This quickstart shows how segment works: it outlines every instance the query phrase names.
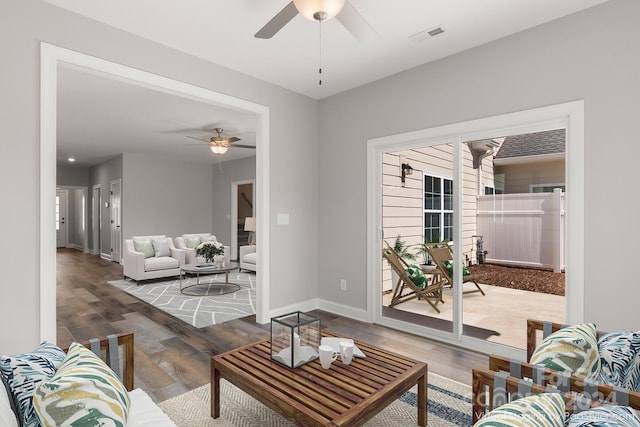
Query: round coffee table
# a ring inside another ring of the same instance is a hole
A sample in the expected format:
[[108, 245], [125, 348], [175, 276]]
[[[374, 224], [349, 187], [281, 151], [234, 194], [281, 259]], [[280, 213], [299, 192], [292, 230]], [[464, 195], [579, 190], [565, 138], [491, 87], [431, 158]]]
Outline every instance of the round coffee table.
[[[213, 264], [187, 264], [181, 267], [180, 282], [180, 292], [185, 295], [196, 296], [214, 296], [227, 294], [238, 291], [241, 287], [237, 284], [229, 282], [229, 272], [239, 267], [239, 264], [235, 262], [229, 262], [223, 267], [218, 267]], [[199, 278], [201, 274], [219, 274], [225, 272], [225, 279], [224, 283], [200, 283]], [[196, 283], [188, 285], [183, 287], [183, 281], [182, 279], [185, 272], [196, 276]], [[185, 292], [188, 289], [198, 286], [207, 287], [199, 293]]]

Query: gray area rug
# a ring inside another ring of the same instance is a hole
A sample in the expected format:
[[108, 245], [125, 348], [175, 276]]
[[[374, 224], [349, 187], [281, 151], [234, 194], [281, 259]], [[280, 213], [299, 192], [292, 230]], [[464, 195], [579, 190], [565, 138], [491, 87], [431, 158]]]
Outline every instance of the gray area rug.
[[[210, 417], [210, 385], [206, 385], [158, 404], [179, 427], [247, 427], [261, 426], [290, 427], [292, 424], [253, 398], [226, 381], [221, 380], [221, 416], [215, 420]], [[443, 426], [468, 426], [472, 425], [471, 410], [471, 387], [429, 372], [428, 383], [428, 426], [438, 427]], [[368, 422], [365, 426], [405, 427], [417, 424], [416, 391], [412, 389], [394, 402]]]
[[[224, 295], [198, 296], [183, 295], [180, 291], [180, 283], [178, 277], [167, 280], [147, 281], [138, 284], [132, 280], [126, 280], [110, 281], [109, 283], [142, 300], [196, 327], [200, 328], [255, 314], [256, 296], [256, 275], [252, 273], [229, 272], [229, 282], [241, 286], [238, 291]], [[200, 286], [187, 289], [191, 293], [196, 293], [208, 291], [215, 293], [224, 284], [225, 274], [200, 275]], [[187, 276], [183, 277], [183, 287], [196, 283], [196, 277]]]

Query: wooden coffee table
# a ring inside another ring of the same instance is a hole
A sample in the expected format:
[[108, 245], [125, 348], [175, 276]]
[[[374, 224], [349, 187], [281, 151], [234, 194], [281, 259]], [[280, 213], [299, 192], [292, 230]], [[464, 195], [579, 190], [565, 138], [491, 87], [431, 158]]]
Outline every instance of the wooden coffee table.
[[[220, 379], [225, 379], [298, 426], [357, 426], [363, 424], [414, 386], [418, 384], [418, 425], [427, 426], [427, 364], [357, 341], [357, 346], [366, 354], [366, 359], [354, 358], [350, 365], [341, 364], [339, 357], [328, 370], [322, 368], [318, 360], [294, 369], [290, 369], [270, 359], [270, 346], [268, 339], [212, 357], [211, 366], [211, 416], [217, 419], [220, 415]], [[337, 336], [324, 330], [322, 336]]]

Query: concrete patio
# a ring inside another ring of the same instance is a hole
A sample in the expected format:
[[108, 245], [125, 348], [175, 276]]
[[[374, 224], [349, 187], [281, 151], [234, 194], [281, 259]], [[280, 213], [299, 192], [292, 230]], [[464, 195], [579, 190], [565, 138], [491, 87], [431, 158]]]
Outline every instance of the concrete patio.
[[[501, 334], [489, 336], [488, 341], [494, 342], [522, 349], [526, 349], [526, 318], [532, 318], [563, 323], [565, 315], [565, 296], [560, 296], [480, 284], [486, 295], [475, 293], [464, 295], [463, 300], [464, 324], [497, 331]], [[443, 292], [444, 304], [437, 305], [442, 313], [437, 313], [427, 302], [416, 299], [396, 305], [393, 309], [417, 314], [429, 317], [451, 321], [453, 316], [452, 292], [451, 288], [445, 288]], [[387, 308], [391, 298], [391, 293], [383, 295], [383, 305]], [[467, 283], [463, 286], [465, 290], [475, 289], [475, 285]]]

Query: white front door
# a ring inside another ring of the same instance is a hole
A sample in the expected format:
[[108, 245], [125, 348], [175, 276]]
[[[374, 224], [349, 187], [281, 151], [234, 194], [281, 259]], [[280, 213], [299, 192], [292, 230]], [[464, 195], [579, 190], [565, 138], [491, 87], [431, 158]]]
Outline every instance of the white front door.
[[63, 190], [57, 190], [56, 193], [56, 247], [67, 247], [67, 191]]
[[121, 260], [122, 235], [121, 222], [121, 179], [118, 179], [110, 182], [110, 195], [111, 217], [110, 221], [111, 243], [111, 260], [119, 263]]

